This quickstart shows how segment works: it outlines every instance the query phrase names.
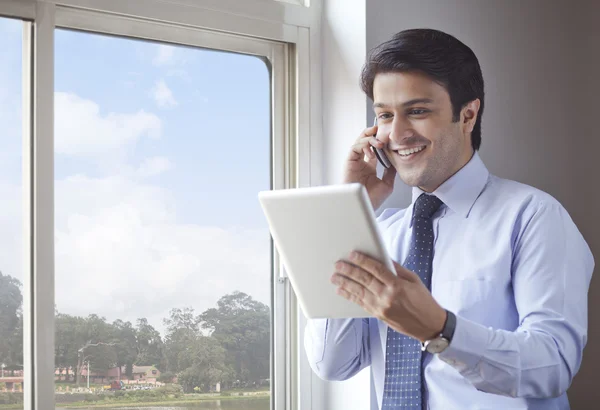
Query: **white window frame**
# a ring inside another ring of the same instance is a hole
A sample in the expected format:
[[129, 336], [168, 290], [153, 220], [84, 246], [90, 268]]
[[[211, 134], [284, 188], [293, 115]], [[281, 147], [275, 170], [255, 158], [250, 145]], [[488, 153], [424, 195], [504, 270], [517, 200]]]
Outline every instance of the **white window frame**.
[[[262, 56], [271, 64], [272, 106], [272, 185], [274, 189], [315, 185], [320, 185], [322, 178], [321, 149], [320, 24], [321, 0], [304, 1], [224, 0], [0, 0], [0, 15], [28, 20], [23, 29], [23, 155], [24, 215], [24, 328], [25, 410], [54, 410], [54, 76], [54, 28], [69, 28], [192, 46], [212, 48]], [[312, 408], [313, 375], [303, 353], [302, 342], [305, 321], [275, 252], [273, 258], [273, 284], [272, 375], [273, 391], [272, 410], [308, 410]]]

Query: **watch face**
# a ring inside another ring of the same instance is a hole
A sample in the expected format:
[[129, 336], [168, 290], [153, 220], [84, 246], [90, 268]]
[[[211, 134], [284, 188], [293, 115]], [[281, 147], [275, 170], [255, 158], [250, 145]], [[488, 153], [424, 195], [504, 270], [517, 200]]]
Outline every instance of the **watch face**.
[[431, 353], [439, 353], [446, 349], [446, 348], [449, 344], [449, 343], [447, 339], [442, 337], [437, 338], [430, 341], [429, 342], [426, 347], [426, 350]]

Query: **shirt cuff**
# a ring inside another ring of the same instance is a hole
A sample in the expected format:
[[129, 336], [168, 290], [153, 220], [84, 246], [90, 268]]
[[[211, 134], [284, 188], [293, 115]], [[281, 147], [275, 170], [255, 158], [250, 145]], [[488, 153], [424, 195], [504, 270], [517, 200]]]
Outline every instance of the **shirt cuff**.
[[450, 365], [460, 372], [463, 376], [475, 383], [484, 381], [478, 369], [489, 342], [492, 330], [478, 323], [456, 316], [456, 328], [452, 339], [447, 348], [437, 355], [441, 360]]

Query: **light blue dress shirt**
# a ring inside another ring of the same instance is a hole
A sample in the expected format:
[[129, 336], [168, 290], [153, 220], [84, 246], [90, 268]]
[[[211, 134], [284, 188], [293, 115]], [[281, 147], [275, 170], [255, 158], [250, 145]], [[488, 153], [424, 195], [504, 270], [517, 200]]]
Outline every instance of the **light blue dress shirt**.
[[[570, 409], [566, 392], [580, 367], [587, 336], [588, 289], [595, 261], [587, 244], [567, 212], [555, 198], [535, 188], [491, 175], [476, 152], [468, 164], [433, 192], [445, 203], [433, 217], [434, 246], [432, 294], [441, 306], [455, 313], [457, 322], [453, 340], [446, 350], [436, 356], [425, 352], [424, 367], [426, 408], [437, 410]], [[382, 408], [387, 324], [377, 319], [314, 319], [308, 321], [305, 334], [305, 349], [312, 368], [319, 377], [328, 380], [346, 380], [370, 364], [372, 381], [377, 407]], [[407, 254], [411, 232], [412, 205], [405, 209], [386, 209], [378, 218], [379, 227], [391, 257], [402, 264]], [[423, 191], [413, 188], [413, 203]]]

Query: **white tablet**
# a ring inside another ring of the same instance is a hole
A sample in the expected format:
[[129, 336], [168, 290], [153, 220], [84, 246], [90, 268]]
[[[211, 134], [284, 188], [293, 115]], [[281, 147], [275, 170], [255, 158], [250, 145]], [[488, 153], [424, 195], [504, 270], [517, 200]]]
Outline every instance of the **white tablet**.
[[336, 293], [336, 286], [330, 282], [335, 262], [341, 259], [347, 259], [351, 251], [358, 250], [381, 261], [394, 273], [394, 267], [381, 238], [376, 222], [376, 218], [365, 188], [360, 184], [336, 185], [282, 190], [264, 191], [259, 193], [259, 199], [268, 222], [274, 243], [303, 312], [307, 318], [358, 318], [371, 316], [366, 310]]

